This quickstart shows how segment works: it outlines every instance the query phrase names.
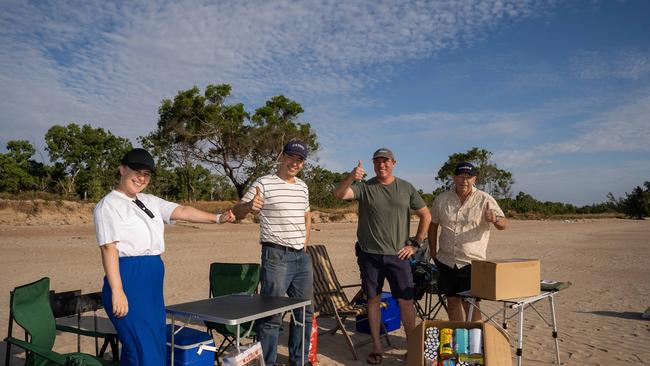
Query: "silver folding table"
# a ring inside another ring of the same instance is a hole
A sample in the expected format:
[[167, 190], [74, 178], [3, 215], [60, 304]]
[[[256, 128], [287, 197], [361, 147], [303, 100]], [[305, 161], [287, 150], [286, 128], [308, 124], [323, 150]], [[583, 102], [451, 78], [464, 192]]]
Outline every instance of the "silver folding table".
[[[554, 301], [554, 296], [559, 291], [543, 291], [538, 295], [528, 297], [498, 300], [483, 299], [472, 295], [469, 290], [457, 294], [470, 303], [467, 319], [471, 319], [474, 307], [487, 317], [486, 321], [490, 321], [504, 330], [507, 329], [507, 321], [513, 317], [518, 315], [518, 337], [516, 353], [517, 357], [517, 366], [522, 366], [523, 335], [524, 310], [528, 307], [534, 310], [545, 323], [553, 329], [552, 336], [554, 338], [556, 362], [560, 366], [559, 342], [558, 337], [557, 324]], [[491, 315], [487, 314], [476, 305], [477, 299], [488, 301], [502, 302], [503, 308]], [[534, 307], [535, 303], [545, 299], [549, 300], [551, 316], [551, 323], [549, 323], [539, 311]], [[504, 314], [502, 324], [498, 324], [493, 318], [500, 313]], [[508, 317], [507, 311], [509, 309], [517, 310]]]
[[[236, 337], [236, 345], [238, 353], [241, 352], [240, 345], [240, 326], [244, 323], [251, 322], [266, 317], [283, 313], [290, 310], [295, 323], [302, 326], [302, 339], [305, 340], [305, 315], [306, 307], [311, 304], [311, 300], [286, 297], [255, 295], [235, 294], [167, 306], [166, 311], [171, 317], [172, 326], [171, 343], [171, 365], [174, 365], [174, 348], [175, 344], [174, 337], [177, 332], [192, 321], [209, 321], [226, 325], [233, 325], [237, 326]], [[302, 318], [301, 323], [296, 319], [292, 310], [298, 309], [302, 308]], [[176, 330], [175, 324], [177, 317], [186, 319], [185, 324]], [[304, 365], [304, 345], [302, 351], [302, 359]]]

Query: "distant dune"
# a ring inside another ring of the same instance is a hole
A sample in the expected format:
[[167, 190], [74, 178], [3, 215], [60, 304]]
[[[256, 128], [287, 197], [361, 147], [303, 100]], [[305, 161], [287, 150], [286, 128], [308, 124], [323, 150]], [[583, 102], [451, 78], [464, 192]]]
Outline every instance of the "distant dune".
[[[92, 213], [96, 202], [82, 202], [58, 200], [45, 200], [41, 199], [27, 200], [18, 200], [0, 199], [0, 225], [24, 225], [28, 226], [39, 225], [45, 226], [74, 225], [92, 223]], [[330, 212], [312, 211], [312, 222], [317, 223], [339, 222], [344, 223], [357, 221], [357, 214], [346, 209]], [[223, 211], [233, 206], [235, 202], [223, 201], [217, 201], [211, 202], [201, 201], [191, 203], [192, 206], [208, 211]], [[255, 217], [250, 215], [240, 223], [250, 223], [255, 222]]]

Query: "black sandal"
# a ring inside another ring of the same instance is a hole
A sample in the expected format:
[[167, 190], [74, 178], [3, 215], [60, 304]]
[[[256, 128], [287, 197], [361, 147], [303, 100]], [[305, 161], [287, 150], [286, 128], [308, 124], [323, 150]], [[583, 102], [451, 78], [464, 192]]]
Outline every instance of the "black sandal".
[[381, 353], [376, 353], [372, 352], [374, 353], [370, 353], [366, 359], [366, 361], [368, 364], [375, 365], [381, 364], [383, 360], [383, 357]]

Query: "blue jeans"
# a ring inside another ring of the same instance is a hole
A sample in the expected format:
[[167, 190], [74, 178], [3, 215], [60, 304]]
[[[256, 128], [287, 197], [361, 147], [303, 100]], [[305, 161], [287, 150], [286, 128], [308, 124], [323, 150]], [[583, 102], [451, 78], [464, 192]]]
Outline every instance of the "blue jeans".
[[[266, 246], [262, 246], [261, 263], [261, 295], [286, 296], [311, 300], [313, 296], [313, 274], [310, 256], [304, 251], [295, 251]], [[277, 356], [277, 347], [280, 328], [282, 321], [282, 315], [276, 315], [262, 319], [258, 326], [258, 338], [262, 346], [266, 366], [271, 366], [275, 364]], [[291, 365], [301, 365], [301, 345], [304, 345], [305, 364], [307, 361], [310, 335], [312, 326], [312, 319], [313, 309], [311, 305], [306, 308], [305, 317], [305, 342], [301, 341], [302, 327], [291, 320], [288, 346]], [[302, 321], [302, 308], [293, 311], [295, 318], [298, 322]]]

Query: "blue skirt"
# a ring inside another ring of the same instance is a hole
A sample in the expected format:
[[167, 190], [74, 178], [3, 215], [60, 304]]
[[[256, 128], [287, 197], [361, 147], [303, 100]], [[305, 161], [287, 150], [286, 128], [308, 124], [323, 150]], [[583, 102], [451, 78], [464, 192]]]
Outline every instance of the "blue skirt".
[[117, 318], [113, 315], [112, 306], [112, 296], [110, 286], [106, 278], [104, 278], [103, 295], [103, 302], [105, 309], [117, 332], [122, 348], [120, 359], [120, 366], [158, 366], [165, 365], [166, 357], [166, 318], [163, 294], [164, 265], [161, 256], [149, 256], [123, 257], [119, 259], [119, 268], [123, 287], [128, 303], [128, 312], [125, 317]]

